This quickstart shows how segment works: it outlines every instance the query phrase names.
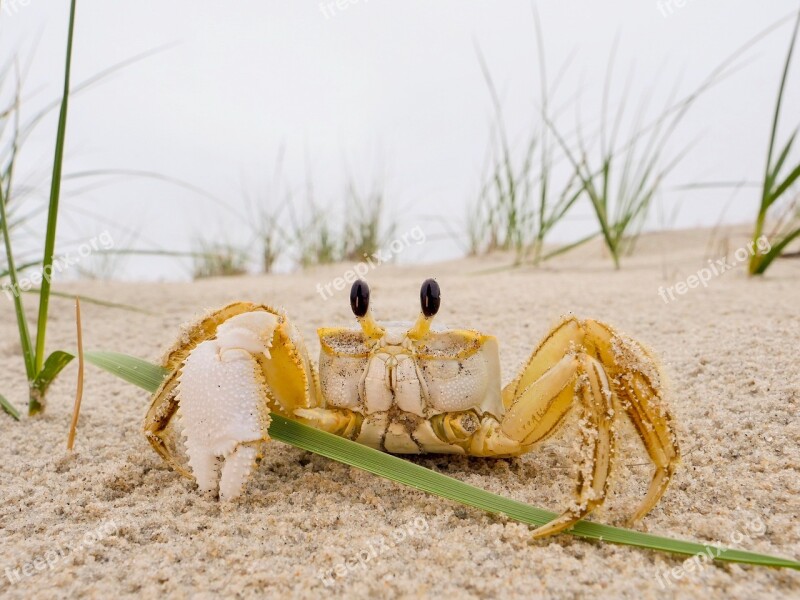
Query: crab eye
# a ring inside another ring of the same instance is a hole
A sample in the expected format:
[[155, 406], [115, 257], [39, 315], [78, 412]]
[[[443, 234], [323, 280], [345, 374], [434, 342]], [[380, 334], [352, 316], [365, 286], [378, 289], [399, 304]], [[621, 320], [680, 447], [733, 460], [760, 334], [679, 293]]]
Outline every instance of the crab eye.
[[423, 314], [427, 317], [432, 317], [438, 312], [441, 302], [441, 297], [440, 288], [437, 282], [433, 279], [428, 279], [423, 282], [420, 293], [421, 307]]
[[365, 281], [361, 280], [358, 280], [352, 284], [350, 295], [350, 303], [352, 310], [356, 317], [363, 317], [367, 314], [369, 303], [369, 296], [370, 292], [369, 287]]

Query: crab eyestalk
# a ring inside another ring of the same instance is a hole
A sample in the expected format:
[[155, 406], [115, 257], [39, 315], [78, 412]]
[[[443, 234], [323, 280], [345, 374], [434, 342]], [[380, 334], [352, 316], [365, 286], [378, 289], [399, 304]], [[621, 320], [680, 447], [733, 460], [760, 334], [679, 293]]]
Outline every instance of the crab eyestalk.
[[368, 284], [363, 280], [358, 280], [351, 286], [350, 299], [351, 308], [359, 323], [364, 333], [368, 338], [375, 339], [379, 339], [384, 336], [385, 332], [384, 328], [377, 323], [369, 310], [369, 306], [370, 292]]
[[426, 279], [421, 286], [420, 294], [421, 312], [415, 323], [408, 332], [407, 337], [413, 340], [418, 340], [424, 338], [429, 332], [433, 318], [437, 313], [440, 307], [441, 301], [441, 294], [439, 284], [433, 279]]

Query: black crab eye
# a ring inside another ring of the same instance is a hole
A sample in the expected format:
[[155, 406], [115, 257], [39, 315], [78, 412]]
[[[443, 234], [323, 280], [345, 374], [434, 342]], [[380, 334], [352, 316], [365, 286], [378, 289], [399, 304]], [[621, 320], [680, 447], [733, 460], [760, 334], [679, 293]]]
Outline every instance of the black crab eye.
[[367, 313], [369, 305], [370, 290], [368, 284], [362, 280], [358, 280], [352, 284], [350, 295], [350, 303], [352, 310], [356, 317], [364, 317]]
[[441, 294], [439, 284], [433, 279], [428, 279], [423, 282], [420, 292], [421, 307], [423, 314], [427, 317], [432, 317], [438, 312], [441, 302]]

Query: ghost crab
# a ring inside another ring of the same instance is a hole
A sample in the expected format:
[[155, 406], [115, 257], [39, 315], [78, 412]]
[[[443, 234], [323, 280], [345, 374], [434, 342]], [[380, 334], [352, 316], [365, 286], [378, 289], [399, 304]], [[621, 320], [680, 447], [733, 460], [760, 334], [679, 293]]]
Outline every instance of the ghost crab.
[[[154, 396], [145, 420], [145, 434], [157, 452], [179, 472], [195, 479], [201, 491], [216, 491], [224, 501], [239, 496], [260, 455], [261, 444], [269, 440], [270, 411], [380, 450], [399, 454], [446, 453], [488, 457], [510, 457], [526, 453], [557, 430], [573, 407], [579, 407], [582, 455], [574, 504], [552, 521], [534, 531], [536, 537], [556, 533], [569, 527], [605, 501], [614, 449], [614, 421], [624, 414], [632, 421], [656, 469], [646, 496], [630, 521], [643, 517], [663, 495], [680, 457], [677, 442], [661, 390], [657, 365], [652, 355], [639, 344], [598, 321], [565, 318], [546, 335], [514, 380], [501, 389], [497, 338], [474, 331], [438, 328], [431, 324], [440, 306], [440, 288], [431, 278], [421, 288], [421, 313], [414, 323], [378, 323], [369, 310], [369, 288], [363, 280], [354, 282], [349, 299], [360, 328], [323, 328], [318, 331], [321, 347], [318, 374], [308, 357], [302, 338], [283, 312], [264, 305], [237, 302], [210, 314], [188, 329], [163, 360], [170, 373]], [[189, 470], [180, 460], [182, 436]], [[180, 430], [167, 434], [179, 414]]]

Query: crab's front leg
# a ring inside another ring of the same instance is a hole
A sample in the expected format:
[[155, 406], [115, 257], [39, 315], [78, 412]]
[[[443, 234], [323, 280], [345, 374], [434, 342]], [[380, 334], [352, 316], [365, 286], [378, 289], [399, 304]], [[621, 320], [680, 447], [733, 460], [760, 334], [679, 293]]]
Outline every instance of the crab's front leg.
[[328, 408], [317, 407], [313, 408], [299, 408], [294, 411], [295, 418], [302, 423], [321, 430], [353, 440], [358, 435], [364, 418], [361, 414], [346, 408]]
[[656, 468], [647, 496], [633, 518], [645, 515], [662, 495], [679, 459], [679, 452], [669, 413], [662, 399], [657, 366], [652, 357], [635, 342], [618, 334], [602, 323], [588, 320], [583, 323], [571, 317], [552, 330], [532, 355], [519, 377], [502, 391], [507, 412], [501, 423], [502, 432], [528, 450], [554, 433], [574, 405], [581, 406], [580, 435], [583, 443], [575, 504], [554, 520], [534, 531], [536, 537], [552, 534], [568, 528], [604, 501], [613, 457], [613, 423], [618, 414], [626, 414], [634, 424]]
[[[220, 499], [232, 499], [240, 494], [260, 454], [262, 444], [269, 440], [268, 430], [271, 410], [288, 415], [297, 409], [315, 404], [315, 378], [298, 335], [282, 314], [265, 307], [239, 303], [214, 313], [192, 328], [167, 358], [167, 366], [174, 370], [156, 393], [145, 421], [145, 432], [156, 450], [181, 473], [193, 476], [202, 491], [215, 491], [219, 485]], [[188, 472], [166, 442], [165, 429], [176, 415], [188, 459]]]

